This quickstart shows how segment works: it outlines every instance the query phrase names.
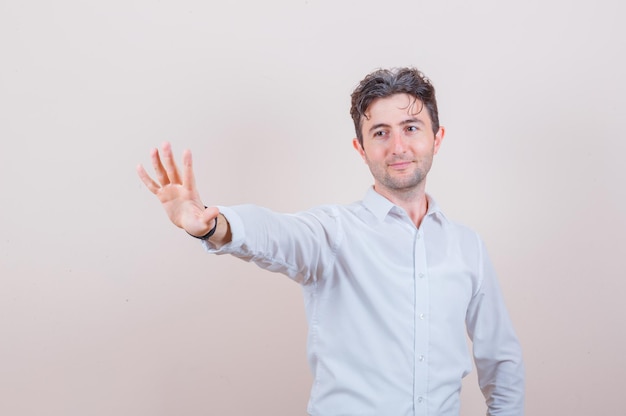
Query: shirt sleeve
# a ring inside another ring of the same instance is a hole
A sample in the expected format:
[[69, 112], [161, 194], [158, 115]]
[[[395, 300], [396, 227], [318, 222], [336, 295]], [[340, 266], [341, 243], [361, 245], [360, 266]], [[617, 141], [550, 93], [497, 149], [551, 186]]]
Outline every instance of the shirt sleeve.
[[219, 206], [220, 213], [228, 220], [232, 235], [232, 241], [218, 249], [208, 241], [203, 242], [207, 251], [216, 254], [228, 254], [253, 263], [267, 270], [284, 274], [296, 281], [303, 284], [322, 275], [334, 261], [336, 252], [341, 239], [341, 228], [335, 206], [322, 207], [295, 214], [282, 214], [254, 205], [248, 204], [230, 207]]
[[468, 333], [472, 341], [474, 358], [478, 374], [479, 385], [485, 397], [488, 408], [488, 416], [522, 416], [524, 412], [525, 377], [521, 347], [512, 325], [493, 267], [488, 256], [483, 242], [479, 240], [479, 285], [470, 302], [466, 319]]

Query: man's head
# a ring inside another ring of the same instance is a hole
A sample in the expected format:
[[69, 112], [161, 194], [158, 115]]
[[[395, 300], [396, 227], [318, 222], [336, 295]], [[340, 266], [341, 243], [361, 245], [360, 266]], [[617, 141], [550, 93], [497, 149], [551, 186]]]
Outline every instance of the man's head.
[[432, 165], [434, 155], [438, 152], [446, 130], [439, 124], [434, 89], [430, 82], [416, 69], [403, 68], [390, 70], [379, 70], [369, 75], [361, 82], [352, 95], [352, 113], [357, 135], [352, 144], [368, 166], [374, 178], [374, 187], [377, 192], [395, 202], [398, 197], [405, 198], [422, 194], [425, 190], [425, 181]]
[[369, 118], [368, 110], [373, 101], [380, 98], [386, 98], [396, 94], [406, 94], [418, 100], [413, 104], [426, 108], [431, 119], [433, 132], [436, 134], [439, 129], [438, 112], [434, 88], [430, 81], [417, 68], [399, 68], [395, 69], [382, 69], [372, 72], [362, 80], [352, 93], [351, 108], [350, 112], [354, 122], [357, 138], [360, 144], [363, 145], [363, 136], [362, 127], [364, 118]]

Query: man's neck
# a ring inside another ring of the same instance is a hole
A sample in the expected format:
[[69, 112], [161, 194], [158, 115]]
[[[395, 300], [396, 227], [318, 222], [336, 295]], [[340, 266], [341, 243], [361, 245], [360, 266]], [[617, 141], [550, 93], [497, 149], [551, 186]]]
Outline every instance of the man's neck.
[[422, 221], [428, 210], [428, 199], [426, 195], [424, 187], [420, 187], [407, 190], [391, 190], [377, 185], [374, 188], [375, 191], [396, 205], [404, 209], [407, 214], [418, 229]]

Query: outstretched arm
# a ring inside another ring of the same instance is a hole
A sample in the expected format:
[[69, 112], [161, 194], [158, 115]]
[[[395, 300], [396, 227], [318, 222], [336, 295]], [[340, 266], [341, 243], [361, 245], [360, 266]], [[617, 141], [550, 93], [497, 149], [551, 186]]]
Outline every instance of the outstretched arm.
[[151, 151], [151, 158], [156, 177], [156, 181], [151, 178], [142, 165], [137, 165], [137, 172], [141, 180], [152, 193], [157, 196], [170, 220], [177, 226], [183, 229], [193, 236], [204, 236], [213, 228], [217, 220], [217, 229], [210, 239], [213, 244], [220, 246], [229, 242], [231, 238], [228, 222], [219, 212], [217, 207], [205, 207], [201, 200], [196, 187], [191, 153], [188, 149], [183, 152], [181, 173], [174, 159], [170, 143], [166, 142], [161, 145], [160, 151], [156, 148]]

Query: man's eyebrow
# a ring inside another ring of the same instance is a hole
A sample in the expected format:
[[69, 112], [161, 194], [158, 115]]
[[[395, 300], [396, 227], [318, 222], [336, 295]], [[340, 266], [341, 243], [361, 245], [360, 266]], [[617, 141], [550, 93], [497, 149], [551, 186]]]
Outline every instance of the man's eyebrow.
[[384, 123], [380, 123], [373, 125], [369, 130], [369, 132], [371, 132], [379, 128], [384, 127], [391, 127], [388, 124]]
[[[424, 121], [417, 118], [408, 118], [410, 119], [406, 119], [401, 122], [400, 121], [400, 125], [414, 124], [418, 124], [425, 125]], [[369, 133], [379, 128], [388, 127], [390, 127], [390, 125], [385, 123], [378, 123], [374, 125], [369, 129]]]
[[405, 120], [400, 123], [401, 125], [412, 124], [425, 124], [423, 120], [416, 118], [410, 118]]

